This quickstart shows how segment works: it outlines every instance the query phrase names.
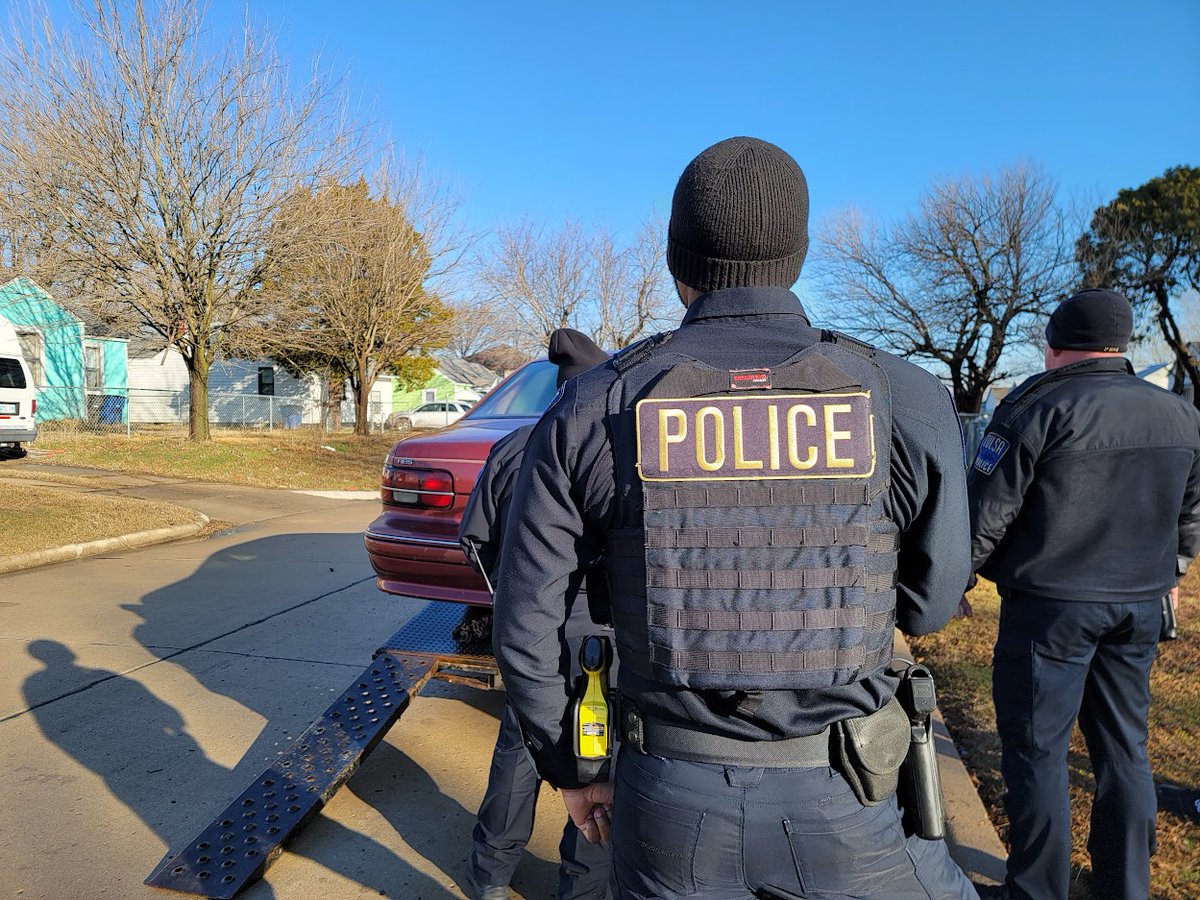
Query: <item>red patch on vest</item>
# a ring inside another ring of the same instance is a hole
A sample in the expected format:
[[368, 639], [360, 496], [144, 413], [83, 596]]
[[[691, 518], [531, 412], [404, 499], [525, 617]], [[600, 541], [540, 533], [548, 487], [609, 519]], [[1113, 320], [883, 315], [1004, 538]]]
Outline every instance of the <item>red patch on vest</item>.
[[770, 389], [772, 387], [769, 368], [754, 368], [756, 369], [729, 370], [730, 378], [730, 390]]

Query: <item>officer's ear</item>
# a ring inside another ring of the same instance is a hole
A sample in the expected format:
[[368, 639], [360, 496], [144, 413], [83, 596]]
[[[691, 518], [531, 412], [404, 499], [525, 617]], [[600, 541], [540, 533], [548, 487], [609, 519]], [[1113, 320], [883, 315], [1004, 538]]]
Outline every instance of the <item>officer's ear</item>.
[[1044, 369], [1047, 371], [1054, 369], [1060, 364], [1061, 351], [1054, 348], [1047, 344], [1044, 349]]

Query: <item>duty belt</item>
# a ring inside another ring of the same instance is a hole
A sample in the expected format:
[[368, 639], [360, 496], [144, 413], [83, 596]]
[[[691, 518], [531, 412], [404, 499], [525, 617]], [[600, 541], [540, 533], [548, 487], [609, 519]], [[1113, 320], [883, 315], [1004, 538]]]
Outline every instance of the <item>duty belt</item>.
[[829, 727], [814, 735], [763, 741], [743, 740], [701, 731], [643, 716], [634, 704], [621, 700], [621, 730], [623, 741], [641, 752], [663, 757], [705, 763], [771, 768], [810, 768], [830, 765], [830, 745], [831, 731]]

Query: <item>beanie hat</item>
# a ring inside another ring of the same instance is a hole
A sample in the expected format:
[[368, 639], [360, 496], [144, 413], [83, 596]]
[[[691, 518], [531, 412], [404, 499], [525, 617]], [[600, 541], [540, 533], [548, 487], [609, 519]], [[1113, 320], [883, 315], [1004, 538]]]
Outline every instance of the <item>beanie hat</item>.
[[1083, 350], [1113, 352], [1125, 352], [1132, 334], [1132, 311], [1129, 301], [1119, 292], [1106, 289], [1089, 289], [1078, 293], [1061, 303], [1051, 315], [1045, 331], [1047, 342], [1051, 348], [1061, 350]]
[[732, 137], [707, 148], [685, 168], [674, 191], [668, 232], [667, 263], [671, 274], [682, 283], [702, 292], [737, 286], [765, 286], [790, 287], [798, 278], [807, 250], [808, 191], [805, 176], [793, 158], [777, 146], [755, 138]]
[[557, 386], [561, 387], [566, 381], [577, 376], [608, 359], [608, 355], [595, 344], [590, 338], [578, 331], [568, 328], [559, 328], [550, 335], [548, 346], [548, 359], [558, 367]]

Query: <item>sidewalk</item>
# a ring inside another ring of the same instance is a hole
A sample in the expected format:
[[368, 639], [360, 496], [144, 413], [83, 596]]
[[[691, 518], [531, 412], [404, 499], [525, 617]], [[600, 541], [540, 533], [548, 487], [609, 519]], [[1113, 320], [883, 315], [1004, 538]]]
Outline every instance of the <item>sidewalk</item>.
[[[10, 834], [26, 834], [24, 848], [0, 839], [0, 858], [21, 859], [16, 871], [0, 870], [0, 881], [24, 887], [23, 897], [74, 897], [48, 855], [57, 847], [84, 868], [112, 869], [101, 882], [122, 897], [169, 896], [139, 885], [167, 848], [187, 840], [299, 732], [370, 658], [371, 652], [422, 604], [388, 597], [375, 590], [360, 535], [377, 508], [341, 494], [305, 493], [26, 465], [91, 478], [91, 484], [62, 490], [103, 491], [186, 506], [228, 526], [207, 540], [140, 550], [116, 547], [90, 560], [1, 577], [0, 591], [12, 606], [0, 631], [0, 674], [11, 689], [0, 697], [0, 756], [25, 774], [0, 792], [5, 808], [22, 811]], [[474, 811], [486, 774], [500, 697], [456, 685], [431, 687], [349, 783], [248, 897], [329, 897], [388, 896], [456, 897]], [[937, 733], [952, 855], [974, 880], [1002, 879], [1004, 851], [940, 718]], [[562, 806], [553, 792], [543, 791], [537, 830], [515, 888], [520, 896], [538, 896], [552, 889]], [[114, 845], [91, 822], [124, 822], [120, 858], [113, 858]], [[191, 767], [180, 768], [180, 759], [199, 749]], [[91, 669], [66, 662], [67, 648]], [[454, 736], [453, 752], [447, 754], [444, 735]], [[48, 667], [39, 674], [29, 655]]]

